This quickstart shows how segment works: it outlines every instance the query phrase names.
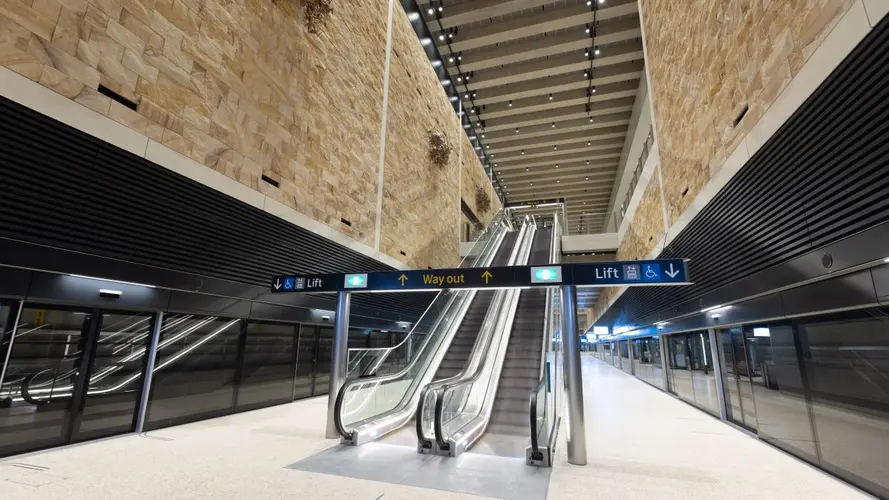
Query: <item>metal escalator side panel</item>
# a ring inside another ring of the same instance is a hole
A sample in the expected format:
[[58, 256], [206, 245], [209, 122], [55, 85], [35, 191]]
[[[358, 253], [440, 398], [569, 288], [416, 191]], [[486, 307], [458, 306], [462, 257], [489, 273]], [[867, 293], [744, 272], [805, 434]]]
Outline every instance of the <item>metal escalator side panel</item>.
[[[476, 367], [479, 363], [480, 352], [485, 349], [489, 331], [493, 328], [496, 320], [490, 311], [497, 308], [501, 298], [500, 291], [492, 295], [489, 306], [483, 308], [486, 312], [484, 319], [477, 331], [477, 337], [471, 353], [469, 362], [465, 364], [457, 375], [430, 383], [425, 386], [418, 401], [415, 416], [418, 420], [416, 424], [416, 430], [418, 441], [418, 452], [423, 453], [437, 452], [433, 442], [433, 436], [438, 443], [440, 432], [436, 430], [439, 426], [438, 412], [431, 407], [440, 406], [436, 402], [441, 389], [445, 387], [453, 381], [461, 379], [470, 367]], [[513, 233], [507, 234], [497, 255], [490, 265], [499, 265], [504, 262], [514, 262], [521, 248], [514, 248], [515, 241], [523, 241], [527, 232], [528, 228], [524, 225], [517, 235]]]
[[[343, 437], [342, 443], [359, 444], [373, 440], [403, 426], [413, 416], [422, 387], [429, 383], [437, 370], [444, 353], [440, 346], [449, 344], [476, 294], [476, 290], [444, 290], [436, 299], [448, 300], [435, 310], [436, 317], [428, 330], [422, 333], [422, 338], [416, 338], [420, 349], [414, 350], [417, 354], [404, 369], [389, 375], [357, 380], [345, 383], [335, 398], [335, 422], [337, 430]], [[497, 220], [493, 225], [493, 241], [486, 244], [486, 252], [472, 262], [476, 265], [488, 266], [493, 259], [505, 235], [505, 227]], [[422, 317], [418, 324], [424, 322]]]
[[[500, 299], [496, 312], [497, 318], [496, 326], [488, 337], [488, 346], [483, 360], [470, 376], [442, 390], [436, 402], [437, 408], [435, 415], [436, 440], [442, 452], [452, 456], [458, 455], [471, 446], [483, 432], [492, 404], [490, 381], [499, 377], [496, 371], [501, 363], [504, 349], [504, 337], [508, 335], [515, 313], [519, 289], [508, 289], [497, 291]], [[524, 265], [528, 260], [537, 226], [532, 223], [523, 225], [523, 231], [528, 228], [527, 234], [520, 237], [520, 242], [514, 256], [510, 260], [509, 265]], [[449, 423], [446, 429], [444, 422]]]

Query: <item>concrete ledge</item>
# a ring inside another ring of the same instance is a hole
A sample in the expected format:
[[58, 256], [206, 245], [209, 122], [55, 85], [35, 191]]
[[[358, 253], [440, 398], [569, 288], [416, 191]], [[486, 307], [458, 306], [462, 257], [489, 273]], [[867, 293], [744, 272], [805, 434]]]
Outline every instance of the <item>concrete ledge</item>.
[[562, 253], [610, 252], [616, 251], [619, 243], [618, 238], [618, 233], [602, 233], [600, 234], [584, 234], [563, 236], [561, 240], [561, 247]]

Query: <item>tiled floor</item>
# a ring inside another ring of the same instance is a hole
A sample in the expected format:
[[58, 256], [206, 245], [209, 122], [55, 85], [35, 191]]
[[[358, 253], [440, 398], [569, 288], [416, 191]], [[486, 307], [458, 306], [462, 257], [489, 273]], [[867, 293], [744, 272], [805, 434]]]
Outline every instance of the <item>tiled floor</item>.
[[[0, 495], [4, 500], [237, 499], [342, 499], [357, 500], [430, 499], [477, 499], [490, 497], [293, 469], [287, 467], [337, 444], [323, 438], [326, 400], [322, 398], [152, 432], [146, 437], [132, 435], [8, 459], [0, 461]], [[584, 368], [589, 464], [583, 468], [566, 464], [563, 428], [556, 464], [552, 471], [547, 499], [764, 499], [851, 500], [870, 497], [805, 464], [602, 362], [584, 355]], [[476, 454], [465, 466], [481, 475], [497, 458]], [[474, 493], [493, 494], [487, 490], [463, 488]], [[399, 459], [406, 463], [414, 456], [409, 452]], [[496, 497], [513, 497], [506, 488]]]

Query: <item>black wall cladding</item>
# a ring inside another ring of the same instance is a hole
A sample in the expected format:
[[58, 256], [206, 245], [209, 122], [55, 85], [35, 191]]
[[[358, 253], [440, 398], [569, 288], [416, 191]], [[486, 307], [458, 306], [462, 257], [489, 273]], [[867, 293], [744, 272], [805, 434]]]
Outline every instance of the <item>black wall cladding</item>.
[[632, 288], [621, 296], [600, 324], [636, 324], [655, 314], [733, 282], [889, 220], [889, 44], [889, 21], [889, 17], [882, 21], [778, 131], [661, 254], [660, 258], [689, 258], [693, 286], [669, 288]]
[[[278, 218], [11, 101], [0, 96], [0, 237], [31, 242], [60, 248], [255, 285], [268, 286], [271, 276], [287, 273], [381, 271], [393, 268]], [[427, 294], [355, 294], [353, 304], [396, 312], [407, 317], [418, 317], [435, 295]]]

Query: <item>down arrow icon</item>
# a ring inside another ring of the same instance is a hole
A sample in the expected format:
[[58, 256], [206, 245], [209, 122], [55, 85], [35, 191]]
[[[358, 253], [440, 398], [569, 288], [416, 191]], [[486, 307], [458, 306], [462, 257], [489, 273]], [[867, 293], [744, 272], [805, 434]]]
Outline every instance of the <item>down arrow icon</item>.
[[274, 288], [274, 289], [278, 290], [280, 289], [282, 285], [281, 286], [280, 278], [277, 278], [273, 286]]
[[669, 276], [669, 277], [674, 278], [678, 275], [680, 271], [679, 270], [675, 270], [673, 266], [673, 263], [670, 263], [669, 268], [670, 269], [664, 272]]

